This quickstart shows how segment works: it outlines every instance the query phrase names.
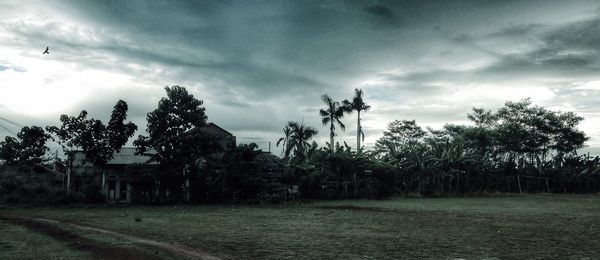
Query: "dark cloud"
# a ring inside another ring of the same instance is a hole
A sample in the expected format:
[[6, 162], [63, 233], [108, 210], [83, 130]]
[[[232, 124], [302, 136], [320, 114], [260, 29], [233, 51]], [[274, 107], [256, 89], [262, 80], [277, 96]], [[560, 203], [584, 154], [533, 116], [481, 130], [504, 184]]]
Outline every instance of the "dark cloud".
[[395, 18], [394, 12], [392, 10], [385, 6], [381, 5], [373, 5], [375, 6], [370, 6], [365, 8], [365, 11], [369, 13], [370, 14], [377, 16], [382, 17], [386, 19], [391, 19]]
[[[62, 62], [65, 67], [73, 67], [73, 74], [87, 70], [100, 70], [131, 77], [122, 88], [97, 91], [77, 103], [68, 113], [86, 109], [99, 118], [106, 118], [117, 99], [122, 98], [130, 104], [130, 118], [143, 126], [145, 114], [155, 108], [167, 85], [183, 85], [205, 102], [209, 119], [249, 140], [271, 140], [279, 136], [283, 126], [288, 120], [302, 121], [320, 128], [318, 109], [322, 107], [320, 96], [326, 93], [338, 100], [350, 98], [355, 87], [362, 87], [373, 108], [364, 118], [369, 135], [378, 136], [386, 123], [394, 119], [415, 118], [424, 124], [440, 125], [444, 121], [461, 121], [474, 103], [492, 106], [502, 103], [489, 95], [499, 88], [514, 84], [548, 84], [548, 88], [557, 91], [553, 100], [548, 100], [546, 105], [580, 101], [586, 114], [597, 106], [591, 96], [597, 94], [591, 90], [572, 90], [573, 82], [594, 80], [599, 68], [600, 18], [595, 12], [598, 2], [547, 1], [542, 5], [537, 1], [374, 1], [369, 3], [352, 1], [175, 1], [67, 1], [46, 2], [39, 10], [30, 3], [0, 3], [0, 15], [10, 18], [0, 26], [0, 35], [12, 35], [6, 39], [0, 39], [0, 48], [17, 48], [23, 57], [38, 59], [40, 41], [51, 46], [51, 55], [43, 58]], [[0, 74], [19, 62], [2, 60]], [[47, 18], [28, 16], [29, 9], [50, 14]], [[470, 90], [482, 92], [466, 101], [456, 96], [468, 95]], [[350, 114], [345, 120], [349, 129], [355, 128], [355, 118]], [[352, 139], [354, 132], [340, 133], [340, 139]], [[42, 81], [49, 84], [61, 77], [52, 75]], [[327, 129], [323, 126], [321, 137], [326, 140]], [[562, 83], [554, 86], [552, 80], [559, 77]]]
[[600, 18], [578, 22], [555, 27], [533, 25], [519, 26], [501, 30], [499, 33], [494, 33], [492, 37], [524, 35], [535, 39], [537, 43], [522, 53], [498, 55], [498, 61], [480, 71], [488, 75], [505, 76], [519, 74], [523, 76], [530, 75], [541, 76], [553, 73], [566, 74], [566, 76], [581, 76], [593, 74], [600, 69]]
[[543, 34], [543, 39], [548, 47], [548, 48], [559, 49], [592, 50], [597, 52], [600, 48], [600, 17], [578, 22], [570, 23], [551, 30]]
[[523, 24], [521, 25], [509, 26], [501, 29], [498, 31], [490, 33], [488, 37], [509, 38], [519, 38], [523, 37], [534, 36], [539, 33], [541, 29], [545, 28], [545, 26], [538, 24]]

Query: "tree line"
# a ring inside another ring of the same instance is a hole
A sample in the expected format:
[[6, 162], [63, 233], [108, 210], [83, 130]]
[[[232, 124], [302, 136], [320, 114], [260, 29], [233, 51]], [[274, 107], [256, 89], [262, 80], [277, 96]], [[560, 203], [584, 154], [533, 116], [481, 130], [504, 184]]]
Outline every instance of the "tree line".
[[[202, 100], [196, 98], [182, 86], [165, 87], [166, 95], [159, 102], [156, 109], [147, 114], [146, 134], [139, 135], [133, 143], [139, 155], [147, 155], [156, 166], [144, 164], [128, 166], [126, 170], [140, 201], [154, 203], [188, 201], [205, 202], [238, 200], [279, 201], [294, 198], [330, 199], [335, 198], [385, 198], [395, 194], [425, 196], [489, 192], [598, 192], [600, 188], [600, 159], [577, 154], [589, 138], [577, 128], [583, 118], [571, 112], [554, 111], [535, 105], [528, 99], [506, 103], [496, 111], [476, 107], [465, 116], [473, 123], [469, 125], [446, 124], [442, 129], [423, 128], [414, 120], [397, 120], [390, 122], [372, 150], [365, 150], [361, 143], [365, 139], [360, 116], [371, 109], [365, 102], [362, 90], [356, 89], [351, 100], [335, 101], [326, 94], [321, 97], [325, 107], [318, 112], [323, 124], [329, 126], [329, 142], [320, 147], [313, 139], [319, 134], [317, 129], [299, 122], [289, 121], [283, 128], [283, 135], [276, 144], [282, 147], [280, 160], [266, 157], [254, 144], [225, 147], [216, 136], [196, 130], [206, 125], [207, 119]], [[88, 117], [85, 110], [76, 116], [60, 115], [60, 126], [37, 127], [23, 127], [16, 137], [7, 136], [0, 144], [0, 156], [9, 166], [30, 172], [36, 168], [49, 169], [47, 140], [53, 140], [60, 144], [68, 158], [61, 163], [67, 168], [72, 167], [74, 151], [83, 151], [86, 161], [101, 170], [107, 169], [107, 164], [135, 133], [137, 126], [127, 120], [128, 105], [120, 99], [115, 105], [107, 123]], [[354, 149], [345, 142], [335, 142], [336, 131], [345, 130], [344, 115], [357, 112], [356, 145]], [[91, 184], [83, 196], [99, 198], [98, 187]], [[70, 194], [71, 176], [67, 174], [66, 194]], [[0, 194], [8, 189], [0, 184]], [[19, 185], [7, 185], [13, 190]]]

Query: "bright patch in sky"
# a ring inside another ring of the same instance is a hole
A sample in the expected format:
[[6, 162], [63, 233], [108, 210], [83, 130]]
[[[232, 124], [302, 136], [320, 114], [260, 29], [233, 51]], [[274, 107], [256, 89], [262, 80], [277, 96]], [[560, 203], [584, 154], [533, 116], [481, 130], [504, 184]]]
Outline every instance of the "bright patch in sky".
[[95, 93], [113, 90], [123, 85], [130, 80], [128, 76], [92, 69], [80, 69], [76, 64], [65, 62], [55, 61], [52, 56], [53, 49], [50, 55], [40, 55], [40, 57], [19, 57], [14, 55], [14, 51], [0, 51], [0, 57], [8, 57], [19, 63], [13, 64], [2, 64], [9, 69], [0, 72], [0, 84], [2, 88], [2, 95], [0, 95], [0, 102], [5, 108], [14, 112], [30, 115], [54, 115], [63, 112], [84, 99], [89, 98]]

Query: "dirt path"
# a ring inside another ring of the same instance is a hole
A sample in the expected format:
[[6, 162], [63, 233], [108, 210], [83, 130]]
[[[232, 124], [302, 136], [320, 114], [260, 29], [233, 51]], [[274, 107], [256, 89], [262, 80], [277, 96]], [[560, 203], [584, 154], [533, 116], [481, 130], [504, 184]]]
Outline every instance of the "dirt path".
[[133, 248], [105, 245], [70, 232], [60, 226], [65, 226], [77, 229], [83, 231], [100, 233], [125, 240], [134, 243], [162, 249], [177, 255], [195, 259], [212, 260], [220, 260], [220, 258], [210, 255], [202, 251], [180, 245], [163, 242], [147, 239], [103, 229], [53, 220], [38, 218], [10, 217], [0, 216], [0, 220], [5, 220], [11, 223], [23, 226], [33, 231], [45, 234], [58, 240], [65, 241], [78, 250], [91, 252], [94, 257], [98, 259], [161, 259], [157, 256], [148, 254], [140, 250]]

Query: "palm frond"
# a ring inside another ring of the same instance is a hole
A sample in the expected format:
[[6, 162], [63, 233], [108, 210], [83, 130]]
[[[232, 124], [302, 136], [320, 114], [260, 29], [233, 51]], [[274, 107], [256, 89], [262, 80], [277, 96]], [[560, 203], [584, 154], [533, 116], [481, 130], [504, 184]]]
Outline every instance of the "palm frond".
[[336, 121], [342, 130], [343, 131], [345, 131], [345, 125], [338, 119], [336, 119]]
[[322, 99], [325, 104], [329, 106], [333, 103], [332, 99], [326, 94], [325, 94], [321, 96]]
[[328, 111], [321, 109], [319, 112], [322, 117], [328, 117], [329, 115]]
[[278, 147], [281, 142], [282, 142], [286, 143], [284, 142], [286, 138], [282, 138], [284, 137], [281, 138], [277, 141], [276, 146]]

